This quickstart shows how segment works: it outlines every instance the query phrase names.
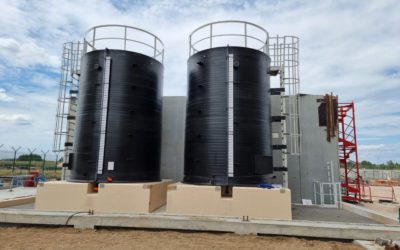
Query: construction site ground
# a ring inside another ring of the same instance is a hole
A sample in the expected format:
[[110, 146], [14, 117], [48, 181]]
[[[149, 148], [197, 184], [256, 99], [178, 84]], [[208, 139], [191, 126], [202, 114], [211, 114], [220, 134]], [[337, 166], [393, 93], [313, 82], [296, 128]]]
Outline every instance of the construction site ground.
[[[395, 220], [399, 220], [400, 198], [400, 186], [395, 186], [391, 187], [385, 186], [371, 186], [372, 199], [372, 203], [367, 202], [363, 202], [358, 205], [364, 207], [370, 209]], [[392, 193], [392, 189], [394, 192], [394, 197]], [[396, 199], [390, 200], [393, 198], [392, 197]]]
[[293, 237], [271, 236], [240, 235], [229, 233], [180, 232], [178, 231], [149, 231], [126, 229], [115, 229], [83, 230], [68, 228], [24, 227], [0, 227], [0, 235], [1, 249], [211, 249], [299, 249], [362, 249], [361, 247], [349, 242], [343, 242], [328, 240], [305, 239]]
[[[7, 242], [0, 248], [5, 249], [27, 249], [27, 243], [24, 239], [29, 238], [29, 247], [43, 249], [68, 249], [78, 247], [96, 248], [103, 249], [113, 249], [130, 248], [141, 249], [153, 247], [163, 247], [163, 249], [175, 249], [192, 248], [203, 249], [211, 247], [225, 249], [230, 248], [237, 249], [241, 248], [272, 249], [361, 249], [356, 245], [351, 243], [350, 239], [373, 239], [369, 237], [339, 237], [313, 236], [305, 234], [286, 234], [304, 237], [319, 237], [348, 239], [347, 243], [333, 239], [323, 240], [316, 238], [300, 238], [285, 236], [259, 235], [240, 235], [222, 232], [217, 233], [193, 231], [183, 229], [171, 230], [152, 228], [144, 227], [146, 230], [140, 228], [132, 229], [128, 227], [122, 228], [110, 228], [106, 226], [95, 227], [95, 230], [74, 229], [70, 227], [60, 227], [56, 225], [49, 226], [39, 225], [43, 223], [32, 223], [36, 226], [22, 227], [19, 223], [10, 223], [0, 224], [0, 242]], [[349, 224], [349, 228], [356, 227], [364, 228], [364, 232], [375, 225], [379, 227], [379, 223], [368, 218], [343, 209], [331, 208], [323, 208], [315, 206], [292, 205], [293, 223], [307, 224], [308, 222], [323, 226], [332, 223], [333, 228], [341, 225], [336, 223]], [[6, 211], [19, 214], [26, 218], [32, 218], [38, 216], [30, 213], [34, 211], [34, 203], [0, 208], [0, 213], [7, 218], [11, 218]], [[375, 202], [371, 204], [360, 204], [360, 206], [369, 206], [373, 207], [384, 206], [398, 206], [398, 204], [381, 204]], [[16, 189], [12, 192], [15, 196], [19, 193], [24, 194], [35, 193], [31, 190], [21, 189]], [[152, 213], [163, 217], [165, 213], [165, 206]], [[76, 222], [82, 219], [87, 215], [77, 215], [70, 222]], [[10, 191], [0, 189], [0, 198], [2, 193]], [[101, 216], [102, 221], [108, 219]], [[400, 191], [396, 187], [396, 192]], [[3, 195], [7, 197], [11, 194]], [[52, 216], [50, 211], [48, 216]]]

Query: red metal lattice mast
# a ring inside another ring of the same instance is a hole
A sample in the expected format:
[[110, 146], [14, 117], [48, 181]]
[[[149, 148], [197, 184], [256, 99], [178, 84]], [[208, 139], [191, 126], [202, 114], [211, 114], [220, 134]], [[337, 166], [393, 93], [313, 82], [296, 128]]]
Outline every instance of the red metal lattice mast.
[[359, 167], [357, 147], [355, 116], [354, 103], [353, 102], [349, 103], [339, 103], [338, 108], [338, 120], [339, 124], [338, 129], [339, 156], [340, 166], [345, 170], [341, 177], [342, 197], [343, 201], [356, 202], [361, 201], [361, 193]]

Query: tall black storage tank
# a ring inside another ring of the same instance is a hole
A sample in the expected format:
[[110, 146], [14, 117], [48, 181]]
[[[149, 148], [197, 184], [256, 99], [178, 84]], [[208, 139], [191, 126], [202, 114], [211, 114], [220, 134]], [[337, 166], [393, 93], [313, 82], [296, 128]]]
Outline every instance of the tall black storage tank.
[[[210, 47], [204, 50], [196, 49], [196, 42], [192, 42], [192, 35], [197, 31], [209, 26], [216, 26], [224, 21], [203, 26], [193, 32], [191, 36], [191, 50], [194, 54], [188, 59], [188, 96], [186, 125], [184, 183], [215, 185], [254, 185], [268, 182], [273, 171], [270, 109], [269, 78], [267, 74], [270, 62], [270, 58], [266, 53], [268, 34], [263, 28], [255, 26], [265, 32], [266, 38], [262, 41], [261, 50], [251, 48], [247, 45], [249, 37], [243, 36], [245, 40], [245, 46], [214, 46], [210, 40]], [[239, 22], [245, 26], [244, 31], [253, 24]], [[213, 27], [209, 27], [211, 31], [211, 39]], [[218, 35], [214, 37], [222, 37]]]
[[[70, 159], [71, 167], [70, 181], [97, 182], [137, 182], [160, 181], [161, 120], [162, 98], [163, 64], [156, 57], [163, 57], [163, 49], [150, 46], [154, 51], [151, 56], [128, 50], [127, 44], [130, 40], [126, 36], [128, 30], [137, 28], [113, 25], [113, 27], [125, 29], [124, 44], [123, 49], [99, 49], [98, 43], [106, 39], [94, 37], [90, 41], [86, 41], [81, 63], [81, 73], [79, 85], [78, 102], [72, 159]], [[98, 26], [88, 31], [96, 34], [100, 29], [110, 27], [110, 26]], [[156, 36], [146, 33], [162, 45], [161, 41]], [[85, 51], [91, 48], [97, 48], [89, 52]]]

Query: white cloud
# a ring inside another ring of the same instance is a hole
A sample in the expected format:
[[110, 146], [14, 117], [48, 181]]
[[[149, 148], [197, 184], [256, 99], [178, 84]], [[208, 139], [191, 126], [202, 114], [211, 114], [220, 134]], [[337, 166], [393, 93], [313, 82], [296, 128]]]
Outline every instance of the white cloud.
[[391, 144], [379, 144], [363, 145], [359, 145], [358, 149], [359, 155], [359, 159], [372, 161], [375, 163], [385, 163], [389, 160], [393, 160], [395, 162], [399, 162], [400, 164], [400, 155], [399, 153], [400, 143], [395, 143]]
[[385, 144], [375, 144], [371, 145], [361, 145], [357, 148], [361, 151], [371, 151], [381, 149], [385, 147]]
[[23, 114], [0, 114], [0, 121], [6, 122], [10, 122], [15, 125], [30, 125], [31, 123], [31, 119], [29, 115]]
[[6, 91], [4, 90], [6, 89], [0, 88], [0, 102], [3, 101], [5, 102], [14, 101], [14, 98], [11, 97], [7, 95]]
[[8, 38], [0, 37], [0, 58], [5, 61], [8, 65], [12, 66], [21, 67], [26, 67], [38, 65], [43, 65], [53, 67], [58, 67], [60, 59], [56, 56], [48, 54], [45, 48], [40, 47], [34, 43], [30, 42], [26, 42], [18, 41], [13, 38]]
[[44, 88], [53, 88], [57, 86], [59, 82], [59, 79], [57, 78], [47, 76], [49, 75], [38, 73], [34, 73], [31, 79], [32, 83]]
[[13, 90], [15, 101], [6, 105], [0, 105], [0, 144], [4, 143], [8, 147], [13, 146], [34, 147], [46, 150], [51, 148], [53, 139], [51, 135], [54, 130], [57, 98], [56, 91], [50, 89], [38, 92], [27, 91], [22, 87], [15, 87]]

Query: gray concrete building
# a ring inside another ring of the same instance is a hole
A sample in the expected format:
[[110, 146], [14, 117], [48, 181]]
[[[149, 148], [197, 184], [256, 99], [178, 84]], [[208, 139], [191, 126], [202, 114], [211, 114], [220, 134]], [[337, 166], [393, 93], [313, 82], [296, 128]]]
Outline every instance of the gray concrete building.
[[[319, 117], [318, 108], [321, 103], [322, 95], [311, 95], [299, 94], [299, 124], [301, 137], [300, 138], [300, 154], [290, 154], [290, 146], [288, 149], [289, 153], [288, 158], [288, 177], [289, 187], [292, 193], [292, 203], [302, 203], [302, 199], [308, 199], [315, 203], [320, 203], [319, 198], [315, 200], [314, 184], [324, 182], [339, 182], [339, 173], [338, 150], [337, 135], [328, 142], [326, 136], [326, 126], [319, 126]], [[165, 96], [163, 99], [163, 118], [162, 141], [161, 174], [162, 178], [181, 181], [183, 177], [184, 155], [185, 119], [186, 113], [186, 96]], [[274, 123], [272, 127], [273, 139], [273, 144], [281, 144], [281, 139], [279, 133], [281, 128], [279, 123]], [[280, 115], [280, 103], [279, 96], [272, 96], [272, 115]], [[281, 151], [275, 149], [274, 154], [274, 167], [281, 167]], [[282, 184], [282, 172], [274, 172], [275, 177], [271, 182], [278, 184]]]

